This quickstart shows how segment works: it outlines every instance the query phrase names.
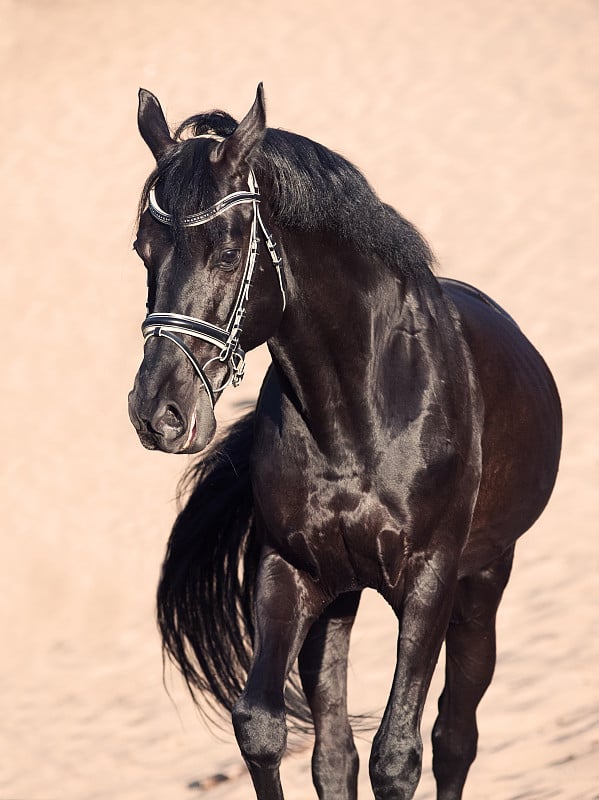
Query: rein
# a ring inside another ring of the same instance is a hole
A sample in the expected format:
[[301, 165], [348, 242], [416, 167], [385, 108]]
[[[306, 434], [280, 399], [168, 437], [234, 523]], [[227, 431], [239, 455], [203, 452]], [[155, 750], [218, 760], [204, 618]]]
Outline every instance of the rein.
[[[239, 344], [251, 284], [259, 248], [258, 225], [261, 229], [272, 262], [277, 275], [284, 311], [286, 306], [286, 298], [281, 259], [276, 245], [263, 222], [259, 210], [260, 194], [254, 173], [250, 170], [248, 181], [248, 191], [233, 192], [206, 209], [186, 217], [182, 221], [183, 227], [195, 227], [206, 223], [240, 203], [251, 203], [253, 208], [249, 247], [239, 290], [227, 323], [222, 327], [196, 318], [175, 313], [149, 313], [141, 327], [145, 342], [152, 337], [161, 337], [170, 340], [185, 354], [203, 385], [213, 409], [218, 395], [229, 385], [238, 386], [243, 377], [245, 366], [245, 353]], [[189, 335], [215, 347], [221, 352], [201, 365], [179, 334]], [[149, 194], [149, 211], [156, 220], [167, 225], [173, 226], [173, 217], [158, 205], [153, 187]], [[206, 374], [206, 369], [215, 360], [227, 366], [228, 373], [223, 383], [215, 388]], [[222, 142], [222, 138], [209, 134], [199, 138], [210, 138]]]

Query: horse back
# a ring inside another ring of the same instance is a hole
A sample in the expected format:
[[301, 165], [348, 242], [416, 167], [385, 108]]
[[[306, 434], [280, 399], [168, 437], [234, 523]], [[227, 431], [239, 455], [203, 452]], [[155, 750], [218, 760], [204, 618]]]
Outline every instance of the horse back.
[[482, 475], [469, 538], [463, 553], [461, 568], [463, 574], [479, 569], [499, 555], [533, 524], [547, 503], [555, 482], [561, 446], [562, 419], [560, 402], [554, 380], [544, 360], [506, 311], [477, 289], [457, 281], [440, 279], [442, 290], [458, 309], [463, 334], [471, 352], [484, 403], [484, 425], [482, 439]]

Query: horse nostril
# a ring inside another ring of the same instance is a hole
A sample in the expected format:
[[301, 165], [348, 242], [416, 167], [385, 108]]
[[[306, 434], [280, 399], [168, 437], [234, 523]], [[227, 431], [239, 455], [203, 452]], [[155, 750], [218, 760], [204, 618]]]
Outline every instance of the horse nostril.
[[169, 440], [175, 439], [183, 433], [186, 427], [182, 414], [175, 404], [166, 404], [159, 407], [151, 420], [150, 425], [153, 431], [158, 434]]
[[175, 406], [171, 405], [167, 405], [164, 415], [165, 424], [171, 427], [183, 427], [183, 422], [181, 414], [179, 410]]

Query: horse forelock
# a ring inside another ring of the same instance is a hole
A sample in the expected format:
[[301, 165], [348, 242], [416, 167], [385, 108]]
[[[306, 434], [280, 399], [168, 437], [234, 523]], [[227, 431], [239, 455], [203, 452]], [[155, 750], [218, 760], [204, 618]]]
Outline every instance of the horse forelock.
[[176, 140], [181, 141], [187, 138], [209, 134], [211, 133], [221, 137], [228, 137], [234, 132], [238, 124], [236, 120], [225, 112], [219, 110], [215, 110], [205, 113], [194, 115], [186, 119], [176, 130], [174, 135]]
[[[183, 224], [183, 218], [210, 206], [219, 199], [217, 183], [208, 157], [213, 145], [205, 135], [212, 134], [218, 137], [226, 137], [234, 131], [237, 125], [236, 121], [225, 112], [213, 111], [203, 114], [194, 115], [183, 122], [175, 131], [172, 146], [164, 155], [148, 178], [143, 188], [138, 211], [138, 225], [148, 204], [150, 190], [155, 187], [160, 204], [173, 216], [172, 228], [176, 249], [183, 254], [188, 253], [189, 230]], [[215, 234], [220, 225], [218, 219], [204, 229], [208, 236]]]

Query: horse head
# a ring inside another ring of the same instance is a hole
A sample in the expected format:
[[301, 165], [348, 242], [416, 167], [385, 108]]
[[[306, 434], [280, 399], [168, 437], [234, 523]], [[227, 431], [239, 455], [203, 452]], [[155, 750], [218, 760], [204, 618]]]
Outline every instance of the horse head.
[[[135, 249], [146, 267], [148, 284], [148, 315], [142, 327], [145, 340], [144, 357], [129, 397], [129, 414], [144, 447], [175, 453], [199, 453], [213, 438], [216, 428], [214, 406], [226, 386], [237, 385], [243, 374], [245, 352], [269, 339], [279, 325], [285, 304], [279, 252], [263, 221], [254, 167], [266, 128], [263, 90], [260, 84], [252, 108], [238, 126], [230, 116], [218, 111], [190, 118], [172, 136], [157, 97], [140, 89], [138, 119], [140, 133], [156, 160], [156, 167], [146, 183], [142, 196]], [[267, 244], [259, 253], [261, 239]]]

